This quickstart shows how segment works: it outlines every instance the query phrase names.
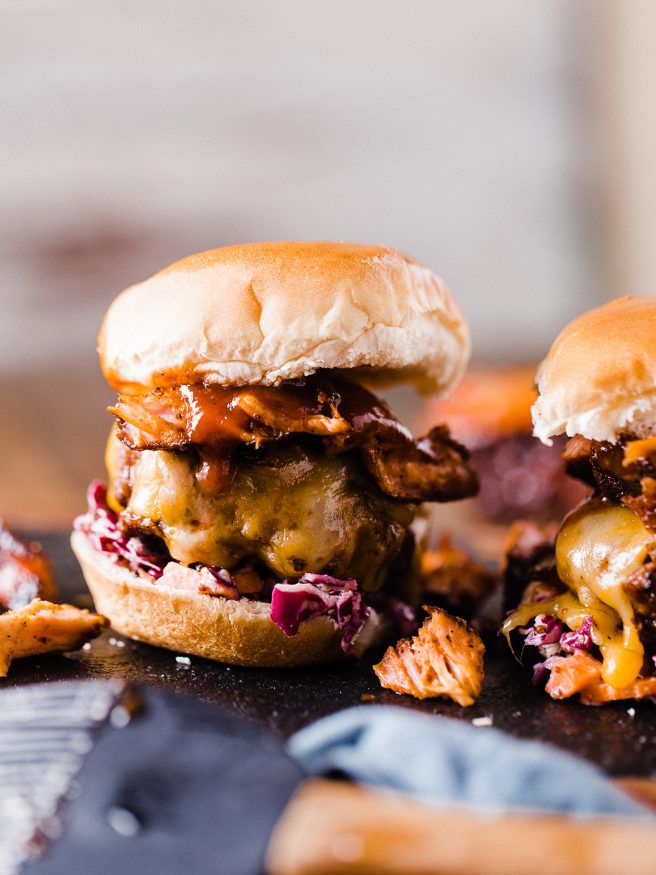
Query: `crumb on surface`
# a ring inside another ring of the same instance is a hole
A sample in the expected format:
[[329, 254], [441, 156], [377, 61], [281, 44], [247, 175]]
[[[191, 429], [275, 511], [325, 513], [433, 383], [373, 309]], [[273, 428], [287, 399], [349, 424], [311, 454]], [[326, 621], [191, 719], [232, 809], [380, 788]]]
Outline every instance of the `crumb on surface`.
[[389, 647], [380, 662], [373, 667], [382, 686], [397, 693], [408, 694], [420, 699], [441, 696], [449, 698], [464, 707], [472, 705], [480, 693], [484, 677], [483, 655], [485, 648], [479, 635], [462, 620], [451, 616], [445, 611], [439, 608], [425, 606], [428, 615], [415, 637], [402, 639], [393, 647]]

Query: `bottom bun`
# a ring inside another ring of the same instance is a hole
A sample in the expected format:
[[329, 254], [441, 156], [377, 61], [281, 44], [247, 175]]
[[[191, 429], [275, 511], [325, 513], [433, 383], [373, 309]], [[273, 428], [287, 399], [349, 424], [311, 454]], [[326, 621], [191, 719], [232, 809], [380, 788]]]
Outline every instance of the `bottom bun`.
[[84, 533], [77, 531], [72, 534], [71, 544], [94, 600], [97, 611], [107, 617], [116, 631], [131, 638], [169, 649], [230, 664], [255, 667], [295, 667], [334, 662], [361, 655], [366, 648], [383, 640], [383, 627], [374, 611], [346, 655], [341, 649], [339, 627], [330, 617], [320, 616], [302, 623], [296, 635], [287, 638], [272, 621], [270, 604], [247, 599], [233, 600], [201, 594], [148, 582], [127, 568], [119, 565], [109, 556], [96, 550]]

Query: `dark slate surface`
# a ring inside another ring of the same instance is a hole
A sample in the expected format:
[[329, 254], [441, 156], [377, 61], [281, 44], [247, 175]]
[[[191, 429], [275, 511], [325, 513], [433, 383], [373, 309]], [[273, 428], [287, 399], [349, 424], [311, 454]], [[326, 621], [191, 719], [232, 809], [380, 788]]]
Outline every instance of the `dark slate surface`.
[[[500, 640], [487, 650], [485, 686], [477, 703], [467, 710], [444, 700], [419, 701], [382, 690], [371, 669], [374, 657], [362, 663], [303, 670], [259, 670], [225, 666], [192, 656], [190, 665], [178, 664], [174, 653], [134, 642], [109, 631], [91, 644], [91, 649], [60, 657], [39, 657], [16, 662], [1, 686], [56, 680], [112, 676], [165, 689], [187, 693], [205, 701], [216, 702], [242, 718], [269, 729], [283, 738], [322, 716], [365, 701], [374, 701], [469, 721], [478, 717], [492, 717], [494, 726], [520, 737], [541, 739], [585, 757], [615, 775], [649, 776], [656, 773], [656, 706], [652, 702], [613, 704], [598, 708], [582, 706], [575, 702], [554, 702], [540, 688], [533, 688], [525, 671], [516, 664]], [[64, 598], [86, 606], [84, 582], [64, 535], [40, 536], [41, 543], [53, 559]]]

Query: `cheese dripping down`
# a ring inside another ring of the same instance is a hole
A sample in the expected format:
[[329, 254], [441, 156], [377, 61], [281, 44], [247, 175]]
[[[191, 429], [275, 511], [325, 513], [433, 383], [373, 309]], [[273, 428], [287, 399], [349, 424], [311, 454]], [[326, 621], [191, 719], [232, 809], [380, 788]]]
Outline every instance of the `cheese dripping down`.
[[633, 510], [596, 499], [586, 503], [566, 518], [556, 539], [556, 563], [558, 575], [570, 590], [548, 601], [522, 605], [507, 618], [501, 630], [506, 636], [515, 628], [527, 624], [539, 613], [551, 613], [573, 630], [578, 630], [587, 615], [592, 619], [592, 639], [601, 651], [603, 662], [602, 677], [605, 682], [617, 688], [628, 686], [639, 676], [645, 654], [635, 623], [632, 605], [623, 585], [628, 578], [642, 566], [654, 544], [654, 537]]

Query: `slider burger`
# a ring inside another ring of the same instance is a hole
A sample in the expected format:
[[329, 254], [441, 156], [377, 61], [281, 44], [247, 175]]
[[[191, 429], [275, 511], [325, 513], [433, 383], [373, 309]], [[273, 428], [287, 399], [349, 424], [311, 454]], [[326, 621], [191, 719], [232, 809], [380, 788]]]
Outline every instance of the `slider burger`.
[[547, 679], [546, 690], [554, 699], [579, 694], [583, 702], [598, 704], [607, 701], [656, 695], [656, 298], [623, 297], [577, 318], [561, 332], [537, 374], [539, 397], [533, 408], [534, 434], [545, 443], [565, 432], [570, 438], [564, 453], [569, 472], [593, 487], [593, 494], [566, 517], [551, 542], [541, 540], [535, 528], [516, 529], [506, 563], [510, 597], [521, 601], [502, 626], [516, 653], [533, 665], [535, 679]]
[[91, 484], [88, 513], [76, 521], [72, 542], [96, 604], [119, 632], [157, 645], [226, 662], [254, 666], [308, 665], [358, 654], [391, 629], [394, 617], [407, 627], [415, 599], [417, 558], [411, 524], [422, 502], [460, 499], [476, 493], [477, 477], [468, 465], [468, 453], [440, 425], [417, 441], [365, 385], [381, 379], [404, 378], [442, 392], [460, 378], [470, 351], [467, 327], [448, 289], [434, 273], [398, 252], [383, 247], [325, 243], [263, 243], [221, 248], [189, 257], [122, 293], [110, 306], [99, 335], [102, 372], [119, 397], [110, 410], [116, 419], [107, 447], [108, 486]]

